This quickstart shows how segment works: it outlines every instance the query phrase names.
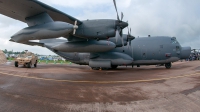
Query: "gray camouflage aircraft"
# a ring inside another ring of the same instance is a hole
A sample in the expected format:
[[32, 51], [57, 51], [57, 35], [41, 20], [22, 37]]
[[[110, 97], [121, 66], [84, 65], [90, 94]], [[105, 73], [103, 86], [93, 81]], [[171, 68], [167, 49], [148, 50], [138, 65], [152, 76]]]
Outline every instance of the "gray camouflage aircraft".
[[[107, 19], [85, 20], [81, 21], [52, 7], [45, 4], [37, 0], [0, 0], [0, 13], [9, 17], [19, 20], [28, 24], [28, 27], [23, 29], [12, 36], [10, 40], [14, 42], [30, 45], [36, 45], [48, 48], [55, 53], [72, 62], [83, 65], [89, 65], [92, 69], [107, 68], [111, 68], [115, 69], [119, 66], [123, 66], [136, 65], [139, 67], [141, 65], [165, 65], [166, 68], [171, 68], [171, 63], [186, 58], [190, 55], [191, 49], [190, 47], [182, 47], [178, 42], [175, 37], [154, 37], [136, 38], [130, 34], [131, 32], [131, 28], [127, 35], [123, 34], [122, 31], [124, 28], [128, 27], [128, 23], [123, 21], [123, 13], [121, 14], [121, 18], [119, 17], [116, 5], [116, 1], [113, 0], [114, 4], [117, 14], [117, 20]], [[63, 37], [67, 39], [56, 39], [60, 37]], [[40, 40], [39, 42], [35, 42], [34, 40]]]

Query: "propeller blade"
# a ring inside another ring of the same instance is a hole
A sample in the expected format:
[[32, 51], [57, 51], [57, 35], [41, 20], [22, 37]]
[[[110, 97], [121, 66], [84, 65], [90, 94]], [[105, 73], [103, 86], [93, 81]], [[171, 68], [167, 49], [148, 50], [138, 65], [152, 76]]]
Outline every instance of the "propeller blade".
[[120, 21], [117, 8], [116, 3], [116, 2], [117, 1], [113, 0], [116, 12], [117, 12], [117, 19]]
[[121, 13], [121, 21], [122, 21], [124, 16], [122, 11]]
[[75, 35], [76, 31], [77, 28], [78, 30], [77, 21], [75, 21], [74, 26], [73, 35]]
[[118, 41], [118, 39], [120, 36], [118, 29], [116, 32], [116, 38], [115, 36], [116, 40], [116, 44]]
[[118, 38], [118, 31], [116, 31], [116, 36], [115, 34], [116, 42], [117, 44]]
[[122, 37], [123, 32], [121, 28], [120, 31], [120, 36]]
[[76, 20], [74, 25], [77, 25], [77, 20]]
[[122, 44], [124, 48], [124, 39], [123, 38], [120, 34], [119, 30], [117, 30], [116, 33], [116, 44], [119, 37], [120, 39], [121, 37]]
[[118, 41], [118, 36], [114, 37], [116, 38], [116, 44]]
[[128, 26], [128, 37], [130, 35], [129, 28]]
[[128, 45], [128, 49], [129, 49], [130, 45], [129, 46], [129, 41], [127, 47]]
[[133, 59], [133, 48], [131, 46], [132, 57]]
[[74, 29], [73, 34], [74, 36], [76, 32], [76, 29]]
[[122, 41], [123, 49], [124, 47], [124, 41], [123, 37], [121, 37]]

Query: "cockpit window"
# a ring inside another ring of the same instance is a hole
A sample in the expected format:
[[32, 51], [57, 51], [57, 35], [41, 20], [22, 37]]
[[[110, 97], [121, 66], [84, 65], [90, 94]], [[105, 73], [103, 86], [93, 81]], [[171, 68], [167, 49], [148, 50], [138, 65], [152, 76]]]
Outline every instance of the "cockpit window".
[[177, 44], [178, 43], [175, 37], [172, 37], [171, 40], [172, 45], [173, 44]]

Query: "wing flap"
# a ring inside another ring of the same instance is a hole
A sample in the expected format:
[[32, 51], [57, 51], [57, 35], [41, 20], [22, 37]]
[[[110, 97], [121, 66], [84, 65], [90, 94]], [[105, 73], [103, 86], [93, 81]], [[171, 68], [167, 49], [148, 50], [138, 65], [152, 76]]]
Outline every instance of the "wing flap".
[[0, 0], [0, 13], [7, 16], [11, 17], [11, 18], [19, 20], [23, 22], [26, 22], [26, 18], [29, 17], [31, 17], [42, 13], [46, 13], [55, 21], [61, 21], [66, 22], [72, 24], [77, 20], [78, 24], [78, 25], [82, 23], [81, 21], [73, 17], [58, 10], [41, 2], [37, 0]]

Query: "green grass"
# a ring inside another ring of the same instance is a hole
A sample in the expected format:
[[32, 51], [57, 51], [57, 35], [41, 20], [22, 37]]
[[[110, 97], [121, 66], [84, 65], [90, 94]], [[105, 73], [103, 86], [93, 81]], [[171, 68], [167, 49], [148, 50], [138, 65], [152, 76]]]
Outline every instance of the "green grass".
[[7, 60], [8, 60], [12, 61], [16, 59], [14, 58], [8, 58]]

